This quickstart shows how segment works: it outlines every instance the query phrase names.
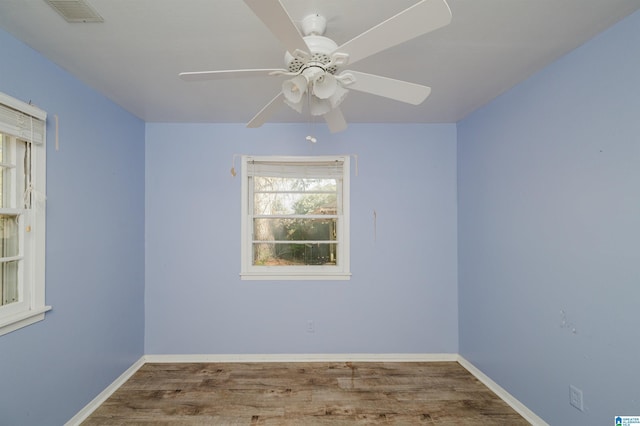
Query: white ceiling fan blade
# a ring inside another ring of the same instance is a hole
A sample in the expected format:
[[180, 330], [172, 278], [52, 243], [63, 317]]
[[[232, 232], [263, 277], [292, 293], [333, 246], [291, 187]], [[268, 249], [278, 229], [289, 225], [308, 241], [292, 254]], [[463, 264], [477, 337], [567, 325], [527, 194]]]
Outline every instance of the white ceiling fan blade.
[[266, 106], [247, 123], [247, 127], [252, 128], [256, 128], [262, 126], [268, 119], [272, 115], [280, 108], [284, 105], [284, 95], [281, 91], [277, 96], [270, 101]]
[[344, 130], [348, 127], [345, 119], [340, 109], [337, 107], [332, 109], [323, 116], [325, 120], [331, 133], [336, 133]]
[[200, 81], [224, 79], [237, 78], [268, 77], [274, 72], [286, 72], [286, 70], [280, 69], [244, 69], [240, 70], [231, 70], [211, 71], [189, 72], [183, 72], [178, 75], [182, 80], [189, 81]]
[[244, 0], [245, 2], [274, 35], [282, 43], [289, 53], [293, 54], [297, 50], [308, 52], [309, 50], [300, 32], [282, 4], [279, 0]]
[[349, 54], [349, 65], [367, 57], [447, 25], [451, 22], [452, 15], [446, 0], [423, 0], [416, 4], [368, 30], [339, 47], [336, 52]]
[[426, 86], [408, 82], [370, 74], [354, 71], [346, 71], [340, 75], [348, 76], [351, 75], [355, 81], [345, 86], [347, 89], [359, 91], [376, 95], [415, 105], [422, 103], [428, 97], [431, 92], [431, 88]]

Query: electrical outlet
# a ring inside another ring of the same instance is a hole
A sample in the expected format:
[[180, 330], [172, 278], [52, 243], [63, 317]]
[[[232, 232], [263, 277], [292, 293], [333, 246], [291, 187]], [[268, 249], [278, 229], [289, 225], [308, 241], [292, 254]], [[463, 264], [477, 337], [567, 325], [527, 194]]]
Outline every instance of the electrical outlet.
[[581, 411], [584, 411], [583, 400], [583, 395], [582, 390], [579, 389], [572, 385], [570, 385], [570, 404], [577, 409]]
[[309, 333], [314, 333], [315, 331], [315, 325], [313, 320], [307, 320], [306, 327], [306, 331]]

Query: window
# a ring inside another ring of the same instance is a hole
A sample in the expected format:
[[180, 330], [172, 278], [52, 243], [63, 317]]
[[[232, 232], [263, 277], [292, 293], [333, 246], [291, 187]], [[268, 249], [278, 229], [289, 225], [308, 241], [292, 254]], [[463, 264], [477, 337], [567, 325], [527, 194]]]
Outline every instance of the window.
[[32, 106], [0, 93], [0, 336], [43, 319], [46, 311], [50, 309], [44, 302], [44, 288], [45, 270], [44, 266], [45, 244], [45, 166], [46, 162], [45, 131], [46, 113]]
[[350, 278], [349, 265], [349, 156], [315, 157], [260, 157], [242, 156], [242, 250], [241, 279], [255, 279], [344, 280]]

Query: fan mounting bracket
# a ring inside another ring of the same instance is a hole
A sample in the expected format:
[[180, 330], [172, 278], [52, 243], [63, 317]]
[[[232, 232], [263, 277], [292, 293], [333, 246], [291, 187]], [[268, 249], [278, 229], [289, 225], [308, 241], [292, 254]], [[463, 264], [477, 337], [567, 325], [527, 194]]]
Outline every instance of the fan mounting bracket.
[[320, 36], [324, 35], [326, 28], [326, 18], [320, 15], [316, 14], [306, 16], [302, 21], [301, 24], [302, 35], [305, 36], [316, 35]]

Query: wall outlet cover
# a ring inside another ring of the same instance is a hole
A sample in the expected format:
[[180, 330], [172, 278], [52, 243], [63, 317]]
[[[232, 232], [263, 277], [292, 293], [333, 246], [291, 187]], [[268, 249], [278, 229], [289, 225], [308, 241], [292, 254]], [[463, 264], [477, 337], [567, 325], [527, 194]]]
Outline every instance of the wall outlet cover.
[[572, 385], [570, 385], [570, 404], [574, 407], [581, 411], [584, 411], [583, 400], [583, 395], [582, 390], [579, 389]]

